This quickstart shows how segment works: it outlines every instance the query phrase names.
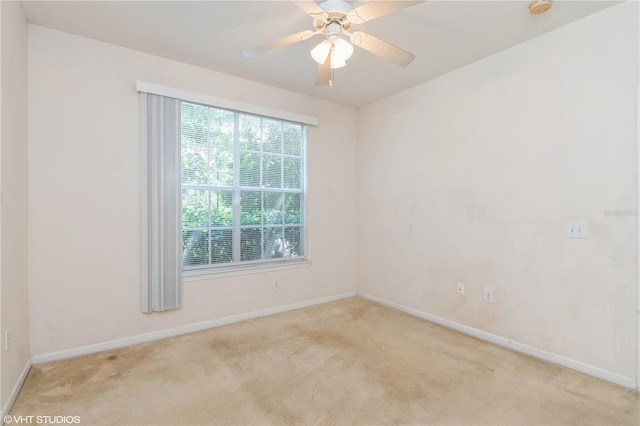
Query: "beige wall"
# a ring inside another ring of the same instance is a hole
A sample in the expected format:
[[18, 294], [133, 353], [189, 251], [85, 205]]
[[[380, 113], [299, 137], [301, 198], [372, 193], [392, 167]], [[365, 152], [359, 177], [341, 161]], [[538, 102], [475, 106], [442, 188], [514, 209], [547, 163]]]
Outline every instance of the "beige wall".
[[[36, 26], [29, 26], [30, 132], [29, 136], [30, 290], [32, 355], [37, 356], [272, 307], [352, 292], [356, 289], [355, 249], [356, 221], [355, 181], [356, 145], [355, 111], [350, 108], [188, 65]], [[183, 310], [143, 315], [139, 309], [140, 254], [140, 124], [139, 96], [134, 89], [137, 79], [243, 102], [318, 117], [321, 125], [308, 131], [309, 234], [311, 265], [304, 268], [185, 282]], [[276, 277], [281, 285], [278, 291], [273, 290], [273, 281]]]
[[[633, 214], [622, 217], [607, 217], [607, 210], [634, 211], [636, 207], [636, 88], [638, 81], [638, 4], [631, 2], [611, 8], [450, 73], [428, 83], [362, 108], [358, 113], [358, 288], [365, 293], [537, 348], [611, 373], [632, 384], [636, 375], [636, 223]], [[565, 223], [571, 219], [588, 222], [589, 239], [565, 239]], [[492, 304], [482, 301], [484, 287], [494, 288], [496, 300]], [[456, 283], [465, 283], [466, 296], [457, 296]]]
[[[30, 362], [29, 343], [29, 318], [27, 294], [27, 139], [27, 23], [20, 3], [3, 1], [0, 4], [0, 145], [0, 190], [1, 194], [0, 215], [0, 302], [1, 369], [0, 402], [3, 412], [14, 397], [21, 378]], [[10, 329], [10, 344], [8, 352], [4, 347], [4, 338], [6, 329]]]

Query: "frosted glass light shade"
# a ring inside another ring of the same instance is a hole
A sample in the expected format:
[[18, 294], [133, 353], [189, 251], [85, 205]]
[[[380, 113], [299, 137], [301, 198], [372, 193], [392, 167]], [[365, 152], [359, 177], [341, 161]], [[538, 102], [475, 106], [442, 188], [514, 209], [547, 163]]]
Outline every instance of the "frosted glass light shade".
[[323, 64], [325, 61], [331, 48], [331, 42], [325, 39], [315, 47], [310, 52], [313, 59], [319, 64]]
[[353, 52], [353, 46], [343, 39], [337, 38], [333, 43], [326, 39], [320, 43], [311, 50], [311, 57], [319, 64], [323, 64], [328, 56], [333, 44], [332, 63], [331, 69], [340, 68], [346, 66], [346, 60], [352, 56]]
[[341, 38], [339, 38], [334, 41], [334, 55], [333, 59], [337, 62], [344, 62], [352, 56], [354, 48], [350, 43]]
[[332, 61], [331, 68], [334, 69], [341, 68], [345, 66], [346, 66], [346, 61], [337, 59], [335, 59], [335, 53]]

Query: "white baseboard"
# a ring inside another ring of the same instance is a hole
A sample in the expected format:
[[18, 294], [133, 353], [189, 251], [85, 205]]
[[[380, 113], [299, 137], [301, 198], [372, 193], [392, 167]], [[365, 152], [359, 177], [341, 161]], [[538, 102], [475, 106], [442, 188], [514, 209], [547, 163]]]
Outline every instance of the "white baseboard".
[[30, 370], [32, 364], [32, 360], [27, 360], [27, 362], [17, 381], [11, 391], [9, 398], [2, 408], [0, 414], [0, 418], [4, 418], [5, 415], [9, 413], [28, 374]]
[[559, 365], [578, 371], [597, 378], [601, 379], [635, 390], [637, 389], [637, 383], [633, 378], [622, 376], [612, 372], [605, 370], [559, 355], [549, 352], [500, 336], [433, 315], [419, 310], [381, 298], [362, 292], [357, 292], [359, 296], [406, 313], [461, 332], [486, 341]]
[[123, 338], [77, 348], [40, 355], [36, 355], [32, 357], [33, 364], [39, 364], [109, 350], [160, 339], [194, 332], [230, 324], [254, 318], [262, 317], [315, 305], [327, 303], [352, 297], [354, 297], [358, 294], [354, 291], [337, 295], [313, 299], [306, 301], [259, 310], [207, 321], [149, 333]]

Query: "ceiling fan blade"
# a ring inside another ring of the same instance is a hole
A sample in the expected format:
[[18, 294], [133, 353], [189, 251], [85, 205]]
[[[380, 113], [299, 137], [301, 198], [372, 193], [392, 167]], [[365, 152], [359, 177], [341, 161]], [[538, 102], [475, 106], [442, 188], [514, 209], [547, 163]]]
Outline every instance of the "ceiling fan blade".
[[404, 67], [411, 63], [416, 56], [389, 43], [362, 31], [355, 31], [351, 36], [351, 43], [372, 53], [398, 65]]
[[374, 19], [379, 17], [384, 16], [405, 8], [424, 2], [424, 0], [420, 1], [371, 1], [347, 13], [348, 19], [355, 24], [360, 24]]
[[317, 18], [326, 15], [326, 13], [315, 1], [311, 0], [299, 1], [301, 0], [292, 0], [295, 5], [308, 14], [314, 18]]
[[317, 72], [315, 86], [321, 86], [325, 85], [330, 84], [332, 71], [331, 67], [332, 55], [332, 49], [330, 49], [327, 54], [327, 56], [323, 64], [319, 64], [317, 68]]
[[242, 51], [243, 56], [247, 57], [251, 57], [268, 50], [284, 46], [308, 39], [319, 33], [309, 30], [290, 35], [280, 39], [265, 43], [252, 48], [248, 49]]

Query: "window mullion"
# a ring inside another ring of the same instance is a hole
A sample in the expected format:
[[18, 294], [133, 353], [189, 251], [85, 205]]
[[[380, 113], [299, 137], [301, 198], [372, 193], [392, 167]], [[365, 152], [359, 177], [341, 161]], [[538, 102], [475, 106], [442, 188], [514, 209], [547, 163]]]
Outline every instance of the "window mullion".
[[285, 186], [284, 183], [285, 178], [284, 173], [284, 156], [283, 158], [284, 150], [284, 123], [280, 121], [280, 164], [281, 168], [280, 175], [280, 193], [282, 198], [281, 213], [281, 223], [283, 224], [282, 233], [284, 239], [285, 210], [286, 205], [285, 200], [285, 195], [283, 190]]
[[304, 125], [301, 130], [302, 144], [301, 143], [300, 158], [301, 165], [300, 178], [300, 217], [299, 222], [301, 227], [300, 236], [300, 242], [304, 256], [308, 256], [307, 249], [307, 213], [306, 209], [307, 203], [307, 150], [307, 131]]
[[239, 136], [240, 130], [238, 113], [234, 113], [233, 149], [233, 189], [233, 222], [232, 245], [232, 262], [241, 262], [241, 207], [240, 202], [241, 198], [240, 185], [240, 149]]
[[[215, 263], [214, 262], [212, 251], [212, 198], [212, 191], [208, 189], [207, 194], [207, 206], [208, 212], [207, 219], [208, 237], [207, 241], [208, 245], [208, 260], [209, 264]], [[206, 132], [207, 154], [207, 184], [211, 184], [211, 172], [210, 168], [212, 151], [211, 143], [210, 130], [210, 111], [208, 111], [206, 121], [207, 127]]]
[[261, 223], [260, 227], [261, 231], [260, 248], [261, 259], [265, 260], [265, 255], [264, 251], [265, 245], [265, 223], [264, 219], [265, 211], [265, 205], [264, 201], [265, 195], [264, 187], [265, 189], [264, 180], [264, 120], [260, 117], [260, 169], [259, 167], [260, 178], [259, 183], [261, 191]]

